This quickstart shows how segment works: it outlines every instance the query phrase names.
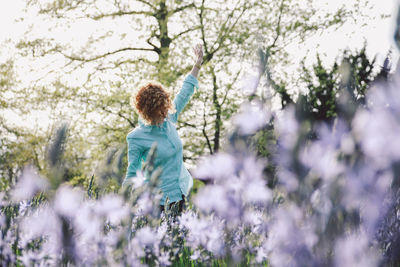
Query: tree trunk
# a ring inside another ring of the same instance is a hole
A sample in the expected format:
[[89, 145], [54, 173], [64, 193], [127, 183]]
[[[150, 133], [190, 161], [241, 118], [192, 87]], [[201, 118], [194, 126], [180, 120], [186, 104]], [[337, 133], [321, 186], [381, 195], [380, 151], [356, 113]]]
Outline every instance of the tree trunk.
[[218, 100], [217, 92], [218, 88], [216, 75], [214, 71], [214, 69], [211, 70], [213, 81], [213, 105], [216, 111], [215, 116], [215, 120], [214, 145], [214, 153], [218, 152], [220, 144], [220, 137], [222, 121], [221, 120], [221, 106]]

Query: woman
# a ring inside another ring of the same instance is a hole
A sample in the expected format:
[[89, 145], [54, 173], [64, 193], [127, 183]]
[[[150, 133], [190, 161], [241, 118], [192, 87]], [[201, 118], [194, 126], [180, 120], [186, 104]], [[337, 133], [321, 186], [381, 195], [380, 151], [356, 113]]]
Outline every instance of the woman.
[[[183, 211], [184, 202], [193, 184], [193, 180], [189, 173], [183, 164], [183, 156], [182, 143], [177, 133], [175, 125], [181, 112], [194, 92], [194, 87], [198, 88], [198, 84], [197, 77], [201, 66], [203, 55], [202, 45], [197, 45], [194, 51], [196, 55], [197, 59], [190, 73], [186, 78], [180, 91], [176, 96], [172, 104], [168, 94], [162, 86], [158, 84], [150, 83], [142, 87], [134, 97], [133, 103], [140, 116], [139, 121], [139, 127], [136, 128], [127, 135], [128, 151], [128, 164], [127, 173], [123, 185], [129, 182], [136, 176], [136, 172], [141, 166], [142, 160], [146, 161], [147, 154], [153, 143], [157, 143], [155, 164], [154, 168], [161, 167], [162, 171], [159, 178], [161, 181], [160, 187], [163, 194], [160, 203], [162, 212], [167, 198], [168, 198], [170, 205], [174, 204], [179, 207], [179, 212]], [[172, 113], [167, 112], [174, 108]]]

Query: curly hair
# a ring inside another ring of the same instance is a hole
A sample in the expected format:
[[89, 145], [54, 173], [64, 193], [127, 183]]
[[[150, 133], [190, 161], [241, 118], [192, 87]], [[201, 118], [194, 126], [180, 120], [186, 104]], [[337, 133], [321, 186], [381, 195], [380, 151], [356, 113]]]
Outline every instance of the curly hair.
[[162, 85], [150, 82], [140, 88], [136, 95], [133, 96], [133, 105], [146, 122], [150, 124], [158, 124], [162, 122], [167, 115], [169, 110], [172, 109], [172, 104], [170, 98], [170, 94], [166, 91]]

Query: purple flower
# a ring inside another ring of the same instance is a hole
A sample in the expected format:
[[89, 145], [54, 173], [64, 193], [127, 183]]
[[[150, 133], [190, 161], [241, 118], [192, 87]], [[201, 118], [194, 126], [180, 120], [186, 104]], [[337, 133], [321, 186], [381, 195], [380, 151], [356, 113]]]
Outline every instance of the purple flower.
[[340, 152], [334, 148], [325, 146], [318, 142], [315, 142], [310, 145], [302, 148], [300, 160], [305, 166], [309, 167], [314, 174], [324, 179], [328, 180], [332, 180], [344, 171], [345, 167], [338, 159]]
[[23, 169], [21, 176], [19, 178], [17, 183], [14, 188], [11, 192], [11, 199], [15, 202], [19, 202], [25, 200], [29, 200], [37, 193], [44, 190], [48, 187], [48, 183], [46, 179], [40, 177], [37, 172], [33, 167], [29, 165]]
[[97, 214], [101, 216], [105, 216], [110, 223], [115, 225], [128, 216], [129, 212], [129, 208], [127, 203], [125, 203], [121, 197], [117, 195], [112, 194], [108, 194], [96, 202], [95, 210]]
[[153, 229], [148, 226], [145, 226], [137, 231], [135, 234], [135, 239], [138, 243], [139, 247], [153, 246], [154, 245], [159, 241], [157, 234]]
[[363, 267], [374, 266], [378, 266], [379, 260], [378, 251], [374, 250], [370, 245], [366, 236], [362, 233], [353, 233], [337, 241], [335, 245], [334, 258], [334, 262], [335, 266], [352, 266], [356, 267], [358, 266]]
[[[207, 185], [199, 190], [197, 194], [194, 199], [194, 202], [198, 208], [207, 213], [214, 212], [220, 217], [232, 220], [237, 220], [241, 209], [239, 199], [235, 196], [235, 192], [223, 185]], [[232, 184], [238, 178], [231, 178]]]
[[249, 103], [247, 102], [242, 105], [243, 111], [238, 114], [234, 118], [234, 123], [238, 126], [240, 134], [246, 135], [255, 133], [258, 130], [266, 125], [271, 117], [271, 114], [259, 103]]
[[295, 117], [295, 111], [294, 107], [290, 106], [284, 110], [280, 113], [277, 113], [277, 119], [275, 124], [275, 128], [279, 136], [280, 144], [283, 148], [290, 150], [294, 147], [298, 139], [299, 125]]
[[160, 266], [170, 266], [171, 264], [169, 253], [167, 250], [166, 252], [162, 252], [158, 257], [156, 261], [157, 261]]
[[220, 152], [204, 158], [199, 162], [197, 167], [194, 172], [195, 177], [206, 179], [217, 179], [215, 180], [221, 179], [228, 178], [234, 174], [236, 170], [236, 160], [232, 155], [225, 153]]
[[84, 193], [81, 189], [77, 188], [73, 188], [69, 186], [65, 185], [63, 185], [57, 190], [56, 195], [54, 201], [54, 210], [58, 212], [59, 214], [64, 216], [73, 218], [76, 214], [76, 213], [79, 209], [84, 198]]

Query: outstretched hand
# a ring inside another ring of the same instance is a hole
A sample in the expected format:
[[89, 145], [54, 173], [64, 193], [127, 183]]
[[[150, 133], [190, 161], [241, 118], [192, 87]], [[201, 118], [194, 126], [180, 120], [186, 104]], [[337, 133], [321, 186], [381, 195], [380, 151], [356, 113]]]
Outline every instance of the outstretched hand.
[[196, 56], [196, 61], [192, 69], [191, 74], [196, 78], [197, 78], [199, 71], [201, 67], [201, 65], [203, 61], [203, 48], [201, 44], [197, 44], [193, 49]]
[[196, 56], [196, 64], [201, 65], [201, 64], [203, 60], [203, 46], [201, 44], [197, 44], [193, 49]]

